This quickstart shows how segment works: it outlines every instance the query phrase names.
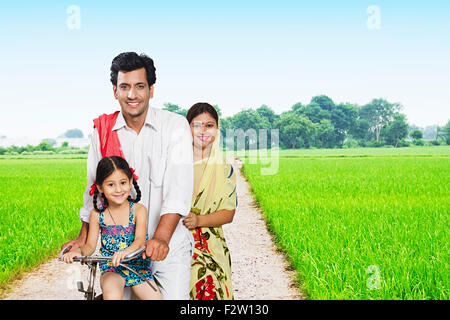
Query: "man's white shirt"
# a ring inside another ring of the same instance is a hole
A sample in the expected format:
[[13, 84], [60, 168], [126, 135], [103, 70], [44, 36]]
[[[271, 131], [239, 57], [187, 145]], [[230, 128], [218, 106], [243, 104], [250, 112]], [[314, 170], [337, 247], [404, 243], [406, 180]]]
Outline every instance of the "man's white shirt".
[[[172, 236], [169, 246], [171, 250], [180, 246], [186, 245], [186, 241], [193, 242], [192, 234], [182, 223], [182, 219], [189, 214], [192, 199], [193, 185], [193, 161], [192, 136], [189, 125], [186, 119], [180, 115], [164, 110], [149, 107], [145, 122], [139, 134], [127, 126], [121, 111], [112, 130], [117, 130], [118, 136], [124, 156], [131, 168], [135, 169], [135, 173], [138, 177], [137, 181], [141, 192], [141, 199], [139, 203], [143, 204], [148, 210], [148, 235], [151, 240], [162, 215], [170, 213], [176, 213], [182, 216]], [[97, 165], [101, 158], [100, 143], [97, 129], [95, 128], [91, 137], [91, 142], [87, 162], [87, 185], [83, 197], [83, 206], [80, 210], [80, 219], [85, 222], [89, 222], [90, 213], [93, 207], [93, 198], [89, 194], [91, 186], [95, 179]], [[132, 199], [136, 196], [132, 187]]]

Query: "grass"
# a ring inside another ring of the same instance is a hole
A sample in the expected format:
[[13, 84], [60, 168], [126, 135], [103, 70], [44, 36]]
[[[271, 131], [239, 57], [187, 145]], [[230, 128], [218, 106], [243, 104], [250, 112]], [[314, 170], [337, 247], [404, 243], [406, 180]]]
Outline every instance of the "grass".
[[[450, 201], [450, 147], [415, 147], [401, 149], [383, 148], [292, 150], [279, 150], [279, 167], [276, 174], [261, 176], [261, 169], [268, 164], [245, 163], [244, 170], [278, 244], [286, 254], [297, 271], [303, 292], [311, 299], [449, 299], [449, 238], [448, 234]], [[34, 156], [0, 156], [0, 292], [15, 278], [56, 254], [63, 243], [77, 236], [80, 226], [79, 211], [86, 182], [86, 156], [66, 155]]]
[[76, 237], [80, 227], [79, 210], [82, 205], [82, 194], [85, 188], [86, 160], [76, 159], [13, 159], [2, 159], [0, 163], [0, 190], [1, 194], [0, 215], [0, 289], [5, 289], [10, 281], [55, 254], [64, 242]]
[[[405, 154], [397, 155], [398, 150], [383, 148], [372, 150], [347, 149], [328, 153], [324, 150], [281, 151], [278, 174], [261, 176], [261, 164], [245, 164], [244, 170], [258, 203], [262, 207], [269, 227], [274, 234], [277, 242], [297, 271], [301, 288], [310, 299], [449, 299], [449, 245], [450, 177], [450, 147], [411, 149]], [[368, 157], [357, 157], [366, 153]], [[341, 157], [334, 156], [347, 152]]]

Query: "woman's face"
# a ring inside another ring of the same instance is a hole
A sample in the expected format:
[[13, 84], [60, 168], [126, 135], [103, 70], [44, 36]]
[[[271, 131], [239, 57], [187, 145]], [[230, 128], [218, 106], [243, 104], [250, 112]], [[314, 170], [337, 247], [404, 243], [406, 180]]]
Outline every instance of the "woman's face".
[[216, 121], [211, 114], [205, 112], [193, 118], [190, 124], [192, 134], [193, 138], [193, 142], [195, 147], [203, 149], [211, 145], [214, 141], [216, 137], [218, 127]]

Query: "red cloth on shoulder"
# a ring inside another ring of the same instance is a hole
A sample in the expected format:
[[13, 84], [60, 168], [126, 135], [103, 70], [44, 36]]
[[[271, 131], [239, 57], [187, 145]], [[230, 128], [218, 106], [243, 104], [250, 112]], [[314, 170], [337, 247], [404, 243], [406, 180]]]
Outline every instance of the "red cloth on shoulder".
[[112, 114], [104, 114], [94, 120], [94, 128], [97, 128], [99, 136], [100, 142], [100, 148], [102, 157], [115, 156], [119, 156], [125, 159], [118, 136], [117, 131], [112, 130], [116, 122], [118, 115], [120, 111], [117, 111]]
[[[93, 120], [94, 124], [94, 128], [97, 128], [100, 142], [100, 149], [102, 156], [102, 158], [112, 156], [119, 156], [125, 159], [118, 136], [117, 131], [112, 130], [115, 125], [118, 115], [120, 111], [117, 111], [112, 114], [104, 114]], [[92, 197], [96, 189], [95, 180], [89, 193]], [[138, 177], [135, 173], [134, 168], [130, 168], [133, 175], [134, 180], [138, 181]]]

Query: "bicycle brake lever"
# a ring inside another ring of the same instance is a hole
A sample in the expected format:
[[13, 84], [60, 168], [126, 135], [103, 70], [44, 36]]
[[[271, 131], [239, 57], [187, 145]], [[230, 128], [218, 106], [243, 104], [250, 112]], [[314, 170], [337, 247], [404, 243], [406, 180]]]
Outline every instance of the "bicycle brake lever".
[[143, 246], [131, 253], [126, 256], [123, 260], [124, 262], [127, 261], [131, 260], [139, 256], [146, 248], [145, 244], [144, 246]]

